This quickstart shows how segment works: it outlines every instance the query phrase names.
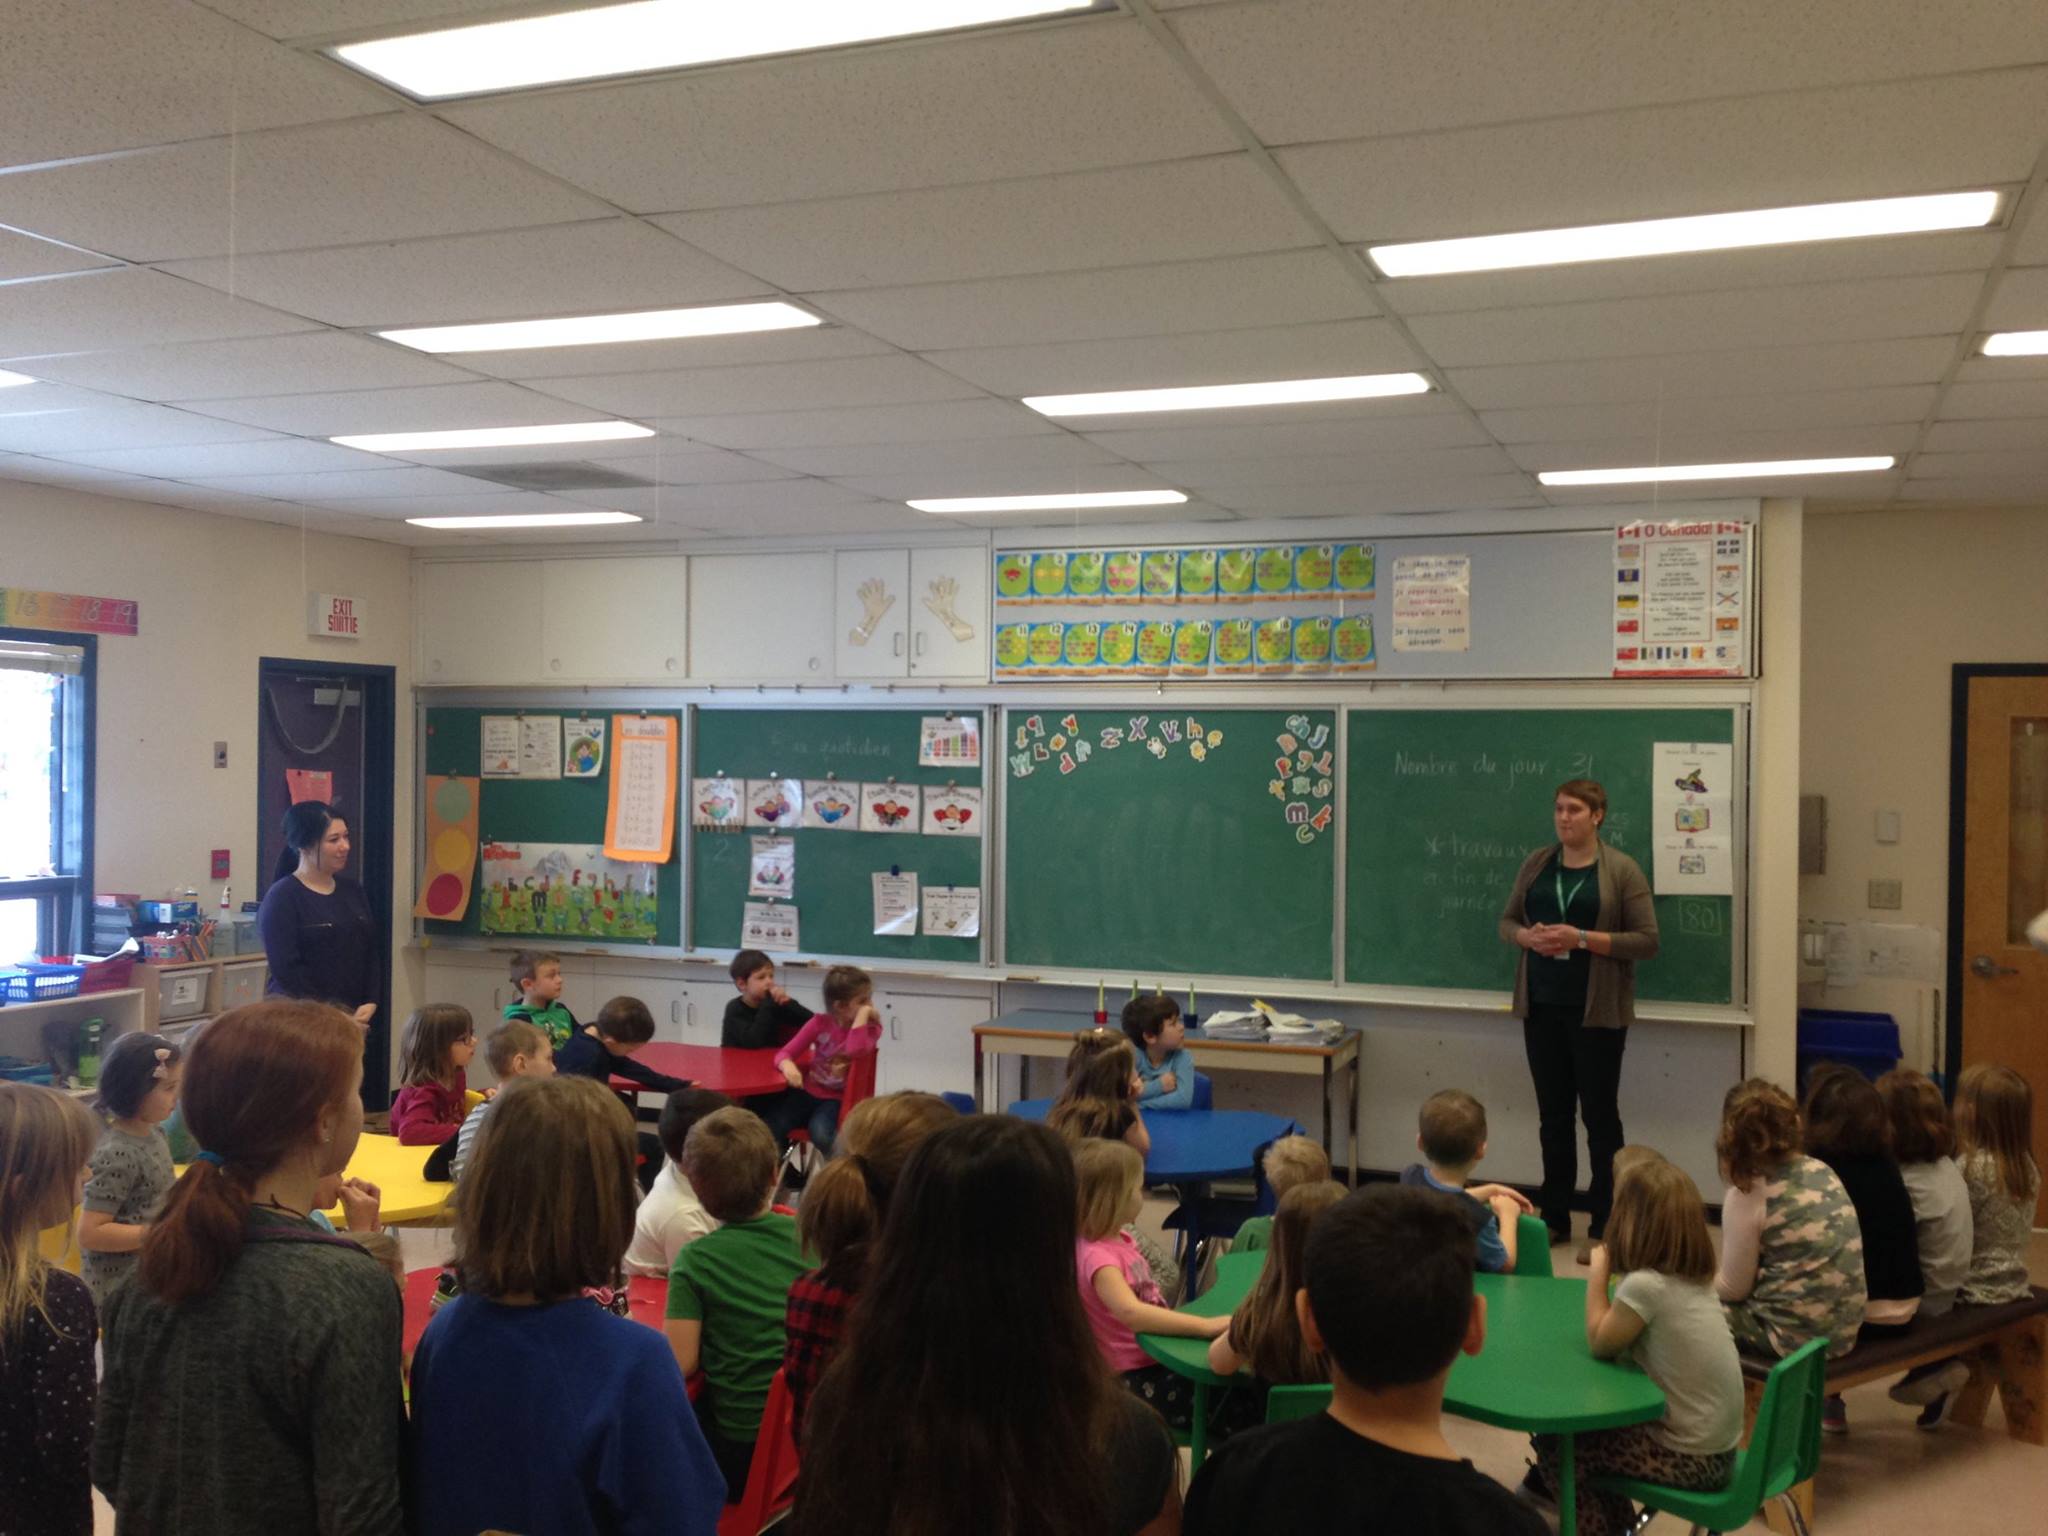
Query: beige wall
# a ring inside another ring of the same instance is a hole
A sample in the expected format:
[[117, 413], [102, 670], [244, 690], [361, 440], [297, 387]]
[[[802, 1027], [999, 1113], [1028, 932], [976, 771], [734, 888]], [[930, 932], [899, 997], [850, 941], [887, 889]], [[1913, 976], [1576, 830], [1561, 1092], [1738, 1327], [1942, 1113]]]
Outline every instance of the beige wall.
[[[209, 878], [209, 850], [229, 848], [236, 902], [261, 896], [264, 872], [256, 868], [257, 659], [264, 656], [347, 661], [398, 668], [395, 925], [401, 940], [410, 934], [412, 774], [410, 559], [403, 548], [292, 529], [15, 482], [0, 483], [0, 585], [137, 600], [140, 634], [101, 637], [98, 648], [95, 882], [99, 888], [154, 894], [191, 885], [215, 901], [219, 889]], [[367, 634], [355, 643], [308, 636], [302, 576], [312, 590], [358, 595], [367, 600]], [[415, 995], [401, 946], [394, 946], [394, 1004], [401, 1018]], [[213, 742], [228, 743], [228, 768], [212, 767]]]
[[[1803, 919], [1897, 921], [1946, 931], [1951, 668], [1955, 662], [2048, 662], [2048, 508], [1976, 511], [1901, 510], [1874, 513], [1810, 514], [1806, 522], [1804, 584], [1802, 790], [1828, 799], [1828, 870], [1801, 879], [1800, 912]], [[1808, 1002], [1892, 1012], [1899, 1017], [1913, 1065], [1934, 1063], [1933, 986], [1887, 980], [1806, 992]], [[1871, 912], [1866, 903], [1866, 884], [1872, 877], [1902, 880], [1904, 904], [1899, 912]], [[1882, 809], [1900, 812], [1901, 841], [1885, 846], [1875, 841], [1875, 814]]]

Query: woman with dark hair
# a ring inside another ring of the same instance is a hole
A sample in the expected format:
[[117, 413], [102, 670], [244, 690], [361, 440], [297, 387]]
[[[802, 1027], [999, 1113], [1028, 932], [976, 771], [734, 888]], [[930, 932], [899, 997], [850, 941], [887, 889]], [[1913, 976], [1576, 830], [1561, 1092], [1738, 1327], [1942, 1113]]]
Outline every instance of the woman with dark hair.
[[342, 877], [352, 851], [346, 819], [324, 802], [305, 801], [291, 805], [282, 822], [286, 848], [260, 908], [258, 922], [269, 964], [267, 991], [272, 995], [328, 1002], [352, 1012], [358, 1024], [367, 1026], [375, 1012], [378, 989], [377, 928], [360, 883]]
[[1607, 796], [1601, 784], [1583, 777], [1560, 784], [1554, 794], [1553, 815], [1557, 841], [1534, 850], [1520, 866], [1498, 925], [1501, 938], [1519, 947], [1512, 1010], [1524, 1020], [1524, 1048], [1536, 1091], [1543, 1172], [1538, 1204], [1553, 1243], [1569, 1240], [1571, 1203], [1577, 1180], [1577, 1113], [1584, 1116], [1591, 1166], [1589, 1239], [1577, 1250], [1577, 1262], [1589, 1263], [1592, 1243], [1602, 1238], [1612, 1200], [1614, 1155], [1625, 1143], [1617, 1096], [1627, 1029], [1633, 1021], [1635, 963], [1656, 956], [1660, 934], [1649, 884], [1636, 861], [1602, 842], [1598, 832], [1607, 814]]
[[404, 1527], [399, 1475], [402, 1429], [400, 1296], [382, 1266], [360, 1247], [311, 1223], [317, 1186], [345, 1168], [361, 1130], [362, 1033], [346, 1014], [323, 1004], [272, 1000], [229, 1011], [203, 1030], [185, 1059], [184, 1110], [203, 1151], [182, 1175], [143, 1242], [137, 1276], [113, 1296], [104, 1316], [104, 1370], [92, 1459], [92, 1478], [113, 1507], [118, 1528], [176, 1536], [271, 1536], [286, 1531], [398, 1536]]
[[1056, 1132], [1009, 1116], [969, 1116], [928, 1136], [905, 1166], [843, 1343], [811, 1399], [794, 1523], [804, 1536], [1131, 1536], [1179, 1529], [1178, 1456], [1159, 1417], [1120, 1387], [1094, 1342], [1073, 1276], [1078, 1196], [1071, 1156]]

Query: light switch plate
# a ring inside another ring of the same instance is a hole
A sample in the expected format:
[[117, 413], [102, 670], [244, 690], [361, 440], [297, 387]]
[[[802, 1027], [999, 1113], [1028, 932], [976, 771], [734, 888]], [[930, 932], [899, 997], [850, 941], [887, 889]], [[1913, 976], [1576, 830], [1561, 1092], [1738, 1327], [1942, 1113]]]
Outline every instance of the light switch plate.
[[1901, 837], [1901, 815], [1897, 810], [1880, 810], [1875, 813], [1875, 841], [1880, 844], [1897, 844]]
[[1873, 910], [1898, 910], [1902, 908], [1902, 881], [1873, 879], [1868, 882], [1867, 906]]
[[223, 769], [227, 767], [228, 748], [226, 741], [216, 741], [213, 745], [213, 761], [215, 769]]

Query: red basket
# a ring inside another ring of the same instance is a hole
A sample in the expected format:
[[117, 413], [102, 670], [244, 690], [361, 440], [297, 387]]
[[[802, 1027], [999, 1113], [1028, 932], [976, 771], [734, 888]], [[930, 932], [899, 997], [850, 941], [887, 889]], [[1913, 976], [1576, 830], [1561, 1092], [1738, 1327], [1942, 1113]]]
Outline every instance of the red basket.
[[131, 985], [137, 957], [133, 952], [88, 964], [84, 968], [79, 987], [81, 994], [95, 993], [123, 989]]

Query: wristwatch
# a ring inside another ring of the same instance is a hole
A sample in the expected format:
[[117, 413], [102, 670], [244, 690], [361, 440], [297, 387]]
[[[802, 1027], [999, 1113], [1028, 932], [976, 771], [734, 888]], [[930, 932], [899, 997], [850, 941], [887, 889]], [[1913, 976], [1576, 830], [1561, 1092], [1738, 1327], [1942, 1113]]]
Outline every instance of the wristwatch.
[[1587, 932], [1583, 929], [1579, 929], [1577, 948], [1584, 950], [1589, 950], [1589, 944]]

